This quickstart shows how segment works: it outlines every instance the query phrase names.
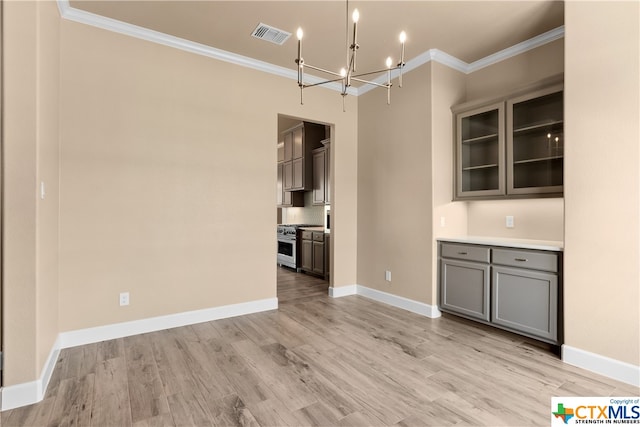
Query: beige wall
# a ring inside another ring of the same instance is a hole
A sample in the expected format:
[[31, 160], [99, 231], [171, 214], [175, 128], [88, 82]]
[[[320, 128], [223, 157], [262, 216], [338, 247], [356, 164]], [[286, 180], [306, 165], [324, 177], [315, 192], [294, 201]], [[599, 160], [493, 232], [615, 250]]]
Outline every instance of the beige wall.
[[[431, 303], [430, 288], [432, 249], [431, 239], [432, 205], [431, 95], [431, 83], [432, 67], [428, 64], [404, 75], [404, 88], [393, 87], [391, 105], [386, 104], [386, 90], [376, 89], [358, 97], [359, 109], [358, 121], [359, 137], [358, 170], [359, 174], [358, 205], [358, 284], [423, 302]], [[392, 272], [392, 283], [385, 282], [385, 269]]]
[[437, 305], [437, 283], [438, 264], [437, 251], [437, 238], [444, 237], [458, 237], [467, 235], [468, 221], [467, 204], [462, 202], [452, 202], [453, 196], [453, 176], [454, 152], [452, 144], [453, 138], [453, 119], [450, 107], [463, 101], [465, 96], [465, 75], [438, 63], [432, 63], [432, 127], [431, 140], [433, 177], [432, 182], [433, 211], [432, 226], [433, 233], [431, 293], [430, 304]]
[[59, 293], [59, 210], [60, 206], [59, 175], [59, 91], [60, 84], [59, 61], [59, 30], [60, 26], [59, 13], [54, 2], [37, 2], [40, 27], [38, 31], [38, 59], [39, 63], [37, 108], [38, 120], [36, 187], [43, 183], [45, 196], [37, 199], [36, 264], [36, 283], [37, 367], [43, 367], [46, 361], [59, 332], [58, 315], [58, 304], [52, 303], [57, 301]]
[[[60, 329], [64, 331], [261, 299], [276, 297], [275, 192], [278, 113], [336, 125], [334, 169], [335, 243], [334, 283], [338, 286], [355, 283], [356, 148], [356, 103], [349, 99], [347, 113], [342, 112], [340, 94], [320, 88], [308, 89], [304, 106], [300, 106], [297, 85], [289, 80], [64, 20], [61, 36], [61, 176]], [[130, 291], [131, 305], [118, 307], [118, 293]], [[263, 102], [246, 102], [254, 98]]]
[[[55, 4], [50, 2], [3, 2], [4, 35], [4, 127], [3, 131], [4, 159], [3, 290], [3, 348], [5, 356], [4, 385], [10, 385], [34, 380], [38, 378], [58, 333], [58, 262], [57, 258], [58, 236], [58, 96], [59, 77], [57, 52], [59, 22]], [[45, 180], [47, 193], [45, 200], [39, 198], [39, 183]]]
[[[481, 201], [468, 202], [468, 234], [472, 236], [486, 236], [542, 240], [563, 241], [564, 225], [564, 198], [549, 198], [547, 199], [533, 199], [494, 201]], [[507, 215], [514, 217], [514, 228], [507, 228], [505, 224]]]
[[566, 2], [565, 121], [566, 152], [565, 181], [565, 341], [567, 345], [640, 366], [640, 334], [640, 225], [640, 159], [639, 98], [640, 6], [639, 2]]
[[[357, 101], [349, 97], [345, 114], [339, 93], [319, 88], [309, 90], [301, 107], [296, 82], [60, 19], [54, 2], [3, 2], [6, 28], [4, 32], [5, 86], [4, 297], [4, 386], [37, 380], [58, 333], [67, 331], [276, 296], [275, 194], [277, 121], [279, 113], [334, 125], [333, 174], [334, 285], [343, 287], [356, 281], [357, 145]], [[125, 290], [131, 293], [131, 306], [119, 308], [117, 295]], [[39, 180], [46, 182], [47, 199], [39, 201]], [[264, 102], [247, 103], [250, 97]]]

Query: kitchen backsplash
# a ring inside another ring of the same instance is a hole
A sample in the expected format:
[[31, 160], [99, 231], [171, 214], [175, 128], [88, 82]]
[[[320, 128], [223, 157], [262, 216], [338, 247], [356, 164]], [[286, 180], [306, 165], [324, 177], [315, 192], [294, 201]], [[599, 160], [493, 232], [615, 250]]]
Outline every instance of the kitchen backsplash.
[[313, 192], [309, 191], [304, 193], [304, 200], [305, 206], [303, 207], [282, 208], [282, 224], [312, 224], [323, 225], [324, 221], [323, 214], [324, 216], [324, 206], [312, 206], [313, 198]]

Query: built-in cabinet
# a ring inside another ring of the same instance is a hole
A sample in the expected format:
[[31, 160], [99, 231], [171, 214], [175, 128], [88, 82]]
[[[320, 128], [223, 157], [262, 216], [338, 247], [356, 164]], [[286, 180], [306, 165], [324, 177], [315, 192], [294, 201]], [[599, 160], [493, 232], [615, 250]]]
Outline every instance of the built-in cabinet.
[[486, 101], [466, 103], [452, 108], [455, 125], [455, 177], [455, 200], [489, 199], [519, 197], [563, 196], [563, 162], [564, 148], [563, 121], [563, 86], [557, 78], [513, 93], [506, 97]]
[[324, 277], [325, 273], [325, 232], [315, 231], [303, 230], [300, 232], [301, 240], [301, 269], [306, 272], [316, 274]]
[[330, 145], [329, 140], [322, 140], [323, 147], [313, 150], [313, 205], [325, 205], [330, 204]]
[[322, 145], [321, 142], [325, 137], [325, 126], [313, 123], [304, 122], [284, 132], [281, 137], [282, 143], [283, 185], [284, 191], [306, 191], [312, 189], [313, 182], [312, 151]]
[[301, 192], [296, 192], [286, 191], [284, 188], [284, 163], [277, 163], [277, 207], [300, 207], [304, 206], [304, 194]]
[[561, 288], [561, 252], [445, 242], [439, 242], [439, 298], [441, 310], [514, 332], [553, 344], [561, 344], [560, 312]]

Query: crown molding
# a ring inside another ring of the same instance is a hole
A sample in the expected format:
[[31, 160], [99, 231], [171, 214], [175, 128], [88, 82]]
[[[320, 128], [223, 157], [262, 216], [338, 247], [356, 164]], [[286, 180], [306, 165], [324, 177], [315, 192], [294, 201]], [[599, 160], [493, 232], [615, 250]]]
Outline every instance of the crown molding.
[[[177, 37], [71, 7], [68, 0], [57, 0], [58, 8], [62, 18], [71, 21], [88, 25], [170, 47], [207, 57], [268, 73], [293, 80], [297, 80], [297, 70], [286, 68]], [[432, 48], [408, 61], [404, 67], [403, 74], [432, 61], [437, 62], [448, 67], [466, 74], [473, 72], [564, 37], [564, 25], [471, 63], [467, 63], [438, 49]], [[358, 88], [351, 87], [347, 90], [349, 95], [359, 96], [375, 88], [375, 85], [365, 85]], [[311, 84], [321, 83], [324, 79], [313, 75], [305, 74], [306, 83]], [[334, 82], [322, 86], [341, 93], [342, 89], [342, 84]], [[381, 84], [386, 83], [387, 76], [382, 75], [372, 81]], [[393, 80], [400, 74], [400, 70], [392, 70]]]
[[564, 25], [556, 28], [529, 39], [510, 47], [485, 57], [472, 63], [467, 65], [467, 74], [474, 72], [478, 70], [523, 53], [564, 37]]

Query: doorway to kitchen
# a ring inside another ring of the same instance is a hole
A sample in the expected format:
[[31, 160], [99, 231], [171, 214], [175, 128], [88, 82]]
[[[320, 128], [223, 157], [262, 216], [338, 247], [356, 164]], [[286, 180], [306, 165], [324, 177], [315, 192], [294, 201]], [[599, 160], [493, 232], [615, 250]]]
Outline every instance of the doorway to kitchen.
[[277, 240], [278, 300], [303, 297], [318, 291], [327, 296], [331, 275], [331, 241], [330, 237], [332, 184], [331, 179], [331, 147], [333, 131], [333, 125], [306, 119], [279, 114], [278, 119], [276, 149], [277, 147]]

